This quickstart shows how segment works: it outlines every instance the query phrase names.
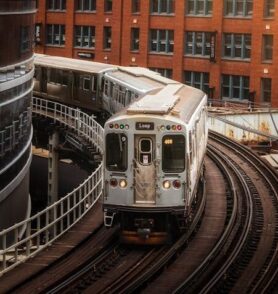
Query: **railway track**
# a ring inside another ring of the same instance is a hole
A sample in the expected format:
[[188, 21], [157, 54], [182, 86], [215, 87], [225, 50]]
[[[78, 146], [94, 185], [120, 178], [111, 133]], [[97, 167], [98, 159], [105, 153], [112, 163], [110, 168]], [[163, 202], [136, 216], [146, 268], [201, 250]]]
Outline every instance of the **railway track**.
[[[79, 293], [95, 291], [93, 293], [124, 293], [137, 291], [140, 289], [170, 262], [192, 236], [202, 216], [205, 204], [205, 197], [200, 197], [200, 201], [197, 205], [198, 209], [187, 233], [180, 238], [172, 247], [167, 245], [160, 247], [142, 247], [118, 245], [118, 242], [104, 249], [103, 254], [95, 258], [80, 269], [75, 270], [72, 275], [56, 286], [47, 289], [46, 293], [70, 293], [74, 292]], [[111, 261], [112, 258], [115, 262]]]
[[[153, 293], [157, 292], [166, 293], [263, 293], [274, 293], [277, 279], [277, 203], [277, 186], [278, 182], [277, 173], [249, 149], [214, 133], [210, 133], [209, 145], [207, 154], [210, 159], [215, 162], [226, 179], [227, 201], [227, 216], [222, 235], [217, 241], [210, 252], [203, 258], [191, 273], [175, 265], [176, 261], [162, 274], [147, 287], [141, 293]], [[185, 267], [192, 262], [189, 255], [185, 253], [179, 256], [179, 263]], [[201, 246], [198, 240], [204, 237], [197, 232], [195, 246], [197, 251]], [[175, 277], [177, 268], [185, 273], [183, 279]], [[214, 182], [214, 192], [218, 192], [217, 184], [220, 182]], [[210, 177], [210, 173], [207, 167], [206, 173], [208, 182]]]
[[[206, 201], [200, 203], [198, 212], [188, 232], [171, 246], [155, 247], [131, 247], [119, 245], [113, 236], [108, 237], [107, 233], [99, 229], [99, 237], [80, 248], [87, 254], [87, 260], [72, 268], [66, 275], [58, 277], [48, 284], [35, 287], [32, 281], [16, 289], [20, 293], [37, 293], [43, 291], [49, 293], [110, 293], [129, 293], [133, 292], [152, 293], [205, 293], [209, 292], [256, 293], [265, 293], [273, 291], [277, 278], [278, 251], [277, 247], [278, 235], [278, 207], [277, 202], [278, 176], [267, 164], [247, 148], [214, 133], [210, 133], [209, 145], [206, 160], [207, 196], [205, 212], [203, 210]], [[45, 275], [49, 277], [59, 273], [59, 267], [56, 263], [57, 268], [49, 268]], [[61, 266], [68, 266], [72, 263], [63, 260]], [[42, 276], [36, 277], [40, 281]]]
[[[223, 279], [219, 283], [220, 288], [226, 287], [235, 291], [244, 290], [251, 293], [264, 293], [273, 288], [277, 277], [278, 251], [277, 252], [278, 234], [278, 174], [264, 161], [248, 148], [216, 133], [211, 133], [210, 137], [219, 149], [235, 167], [245, 183], [248, 189], [249, 197], [252, 201], [253, 205], [252, 217], [248, 234], [242, 250], [241, 250], [227, 271], [225, 271], [225, 282]], [[229, 275], [229, 271], [233, 271], [233, 278], [231, 274], [231, 279], [227, 279], [227, 274]], [[227, 150], [234, 150], [237, 156], [228, 153]]]

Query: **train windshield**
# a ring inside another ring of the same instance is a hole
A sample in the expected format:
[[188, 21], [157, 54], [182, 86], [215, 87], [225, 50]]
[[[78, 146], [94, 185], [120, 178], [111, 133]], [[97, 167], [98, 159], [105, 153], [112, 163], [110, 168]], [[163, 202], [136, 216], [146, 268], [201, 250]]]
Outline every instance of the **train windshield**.
[[185, 168], [185, 139], [183, 135], [167, 135], [163, 137], [162, 142], [162, 168], [164, 172], [183, 172]]
[[125, 171], [127, 168], [127, 138], [124, 134], [120, 133], [108, 133], [106, 137], [106, 166], [108, 170], [113, 171]]

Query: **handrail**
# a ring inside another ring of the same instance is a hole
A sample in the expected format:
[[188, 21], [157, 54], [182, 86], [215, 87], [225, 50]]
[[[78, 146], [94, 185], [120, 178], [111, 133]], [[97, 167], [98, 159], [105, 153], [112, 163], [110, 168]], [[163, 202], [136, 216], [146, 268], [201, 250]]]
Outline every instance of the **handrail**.
[[[101, 197], [103, 188], [103, 166], [102, 162], [95, 171], [81, 184], [71, 192], [59, 200], [33, 216], [15, 225], [0, 232], [0, 276], [12, 269], [29, 258], [34, 256], [45, 248], [49, 246], [59, 237], [67, 231], [83, 217], [98, 200]], [[86, 138], [90, 142], [96, 146], [101, 154], [103, 151], [103, 129], [93, 118], [79, 110], [74, 109], [61, 104], [52, 102], [38, 98], [33, 98], [33, 112], [48, 117], [53, 118], [55, 122], [59, 122], [69, 127], [78, 134]], [[26, 228], [24, 236], [20, 239], [20, 233], [23, 227]]]
[[103, 128], [95, 121], [93, 117], [85, 113], [80, 110], [69, 107], [63, 104], [36, 97], [33, 97], [32, 111], [43, 116], [51, 118], [56, 122], [59, 122], [67, 126], [76, 131], [78, 135], [84, 137], [91, 143], [97, 147], [97, 151], [103, 154]]

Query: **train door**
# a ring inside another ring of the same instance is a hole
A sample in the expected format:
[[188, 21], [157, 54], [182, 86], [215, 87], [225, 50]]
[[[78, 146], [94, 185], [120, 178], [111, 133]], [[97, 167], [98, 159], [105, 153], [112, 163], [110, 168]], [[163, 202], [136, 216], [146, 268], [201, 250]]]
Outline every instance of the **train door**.
[[134, 198], [136, 204], [155, 204], [156, 200], [156, 179], [155, 156], [155, 136], [149, 135], [135, 135], [135, 151], [134, 170]]

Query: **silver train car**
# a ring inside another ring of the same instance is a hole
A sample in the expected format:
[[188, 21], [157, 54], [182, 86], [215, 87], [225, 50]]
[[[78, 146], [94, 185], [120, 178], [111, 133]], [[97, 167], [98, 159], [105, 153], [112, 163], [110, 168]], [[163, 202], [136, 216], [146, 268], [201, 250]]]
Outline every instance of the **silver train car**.
[[[118, 113], [110, 118], [105, 124], [104, 189], [103, 205], [105, 226], [109, 228], [120, 223], [121, 240], [126, 243], [141, 244], [160, 244], [168, 242], [185, 230], [192, 214], [192, 208], [196, 200], [199, 182], [203, 175], [203, 167], [208, 135], [207, 120], [207, 96], [201, 91], [174, 81], [153, 75], [153, 73], [149, 78], [145, 72], [144, 83], [136, 82], [136, 91], [145, 90], [148, 84], [148, 93], [132, 102]], [[149, 87], [153, 82], [153, 88]], [[130, 79], [126, 79], [127, 84]]]
[[100, 63], [61, 57], [38, 54], [36, 54], [34, 62], [35, 66], [34, 83], [34, 87], [33, 91], [35, 96], [41, 97], [46, 99], [65, 104], [85, 110], [89, 112], [102, 112], [103, 108], [102, 94], [103, 76], [105, 72], [117, 69], [115, 66], [107, 64]]
[[144, 68], [136, 67], [123, 67], [88, 61], [40, 54], [36, 54], [34, 62], [35, 63], [34, 86], [34, 95], [82, 109], [92, 113], [101, 113], [106, 112], [106, 118], [122, 109], [133, 101], [151, 92], [163, 87], [165, 78], [161, 77], [159, 74]]

